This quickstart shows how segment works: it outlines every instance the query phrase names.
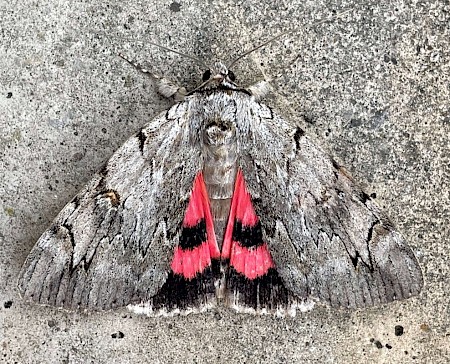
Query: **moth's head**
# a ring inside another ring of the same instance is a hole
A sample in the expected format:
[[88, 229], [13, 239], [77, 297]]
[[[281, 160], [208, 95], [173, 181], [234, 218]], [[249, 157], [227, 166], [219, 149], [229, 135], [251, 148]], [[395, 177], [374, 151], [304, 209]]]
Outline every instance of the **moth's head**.
[[233, 72], [226, 67], [222, 62], [217, 62], [203, 73], [202, 80], [203, 81], [202, 88], [217, 88], [221, 86], [224, 86], [228, 88], [235, 88], [238, 86], [234, 82], [236, 78]]

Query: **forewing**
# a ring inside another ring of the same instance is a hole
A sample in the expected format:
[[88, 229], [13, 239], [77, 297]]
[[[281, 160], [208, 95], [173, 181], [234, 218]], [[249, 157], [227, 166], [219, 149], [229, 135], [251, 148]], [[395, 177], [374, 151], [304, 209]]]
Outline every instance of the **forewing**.
[[107, 309], [148, 300], [156, 294], [167, 278], [174, 249], [179, 240], [181, 226], [195, 175], [201, 168], [201, 154], [197, 144], [190, 140], [190, 126], [186, 114], [187, 103], [179, 103], [152, 121], [135, 136], [130, 138], [110, 159], [105, 166], [59, 214], [49, 229], [44, 232], [27, 258], [22, 269], [19, 285], [25, 298], [40, 303], [72, 308]]
[[308, 138], [299, 127], [285, 121], [265, 106], [255, 104], [246, 119], [250, 124], [246, 128], [240, 127], [239, 141], [241, 165], [255, 208], [263, 229], [263, 235], [268, 244], [277, 269], [286, 287], [300, 297], [312, 296], [328, 302], [334, 306], [363, 307], [409, 297], [419, 293], [423, 284], [421, 271], [413, 252], [381, 209], [352, 179], [349, 174]]

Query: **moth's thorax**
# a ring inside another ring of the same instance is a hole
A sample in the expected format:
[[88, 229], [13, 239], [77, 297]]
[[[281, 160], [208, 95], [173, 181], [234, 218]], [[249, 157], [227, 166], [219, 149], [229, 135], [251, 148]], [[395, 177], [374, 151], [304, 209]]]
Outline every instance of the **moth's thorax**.
[[203, 132], [204, 158], [204, 165], [203, 167], [204, 179], [210, 200], [217, 240], [220, 248], [221, 247], [224, 233], [228, 218], [237, 170], [237, 146], [235, 125], [220, 120], [210, 122]]

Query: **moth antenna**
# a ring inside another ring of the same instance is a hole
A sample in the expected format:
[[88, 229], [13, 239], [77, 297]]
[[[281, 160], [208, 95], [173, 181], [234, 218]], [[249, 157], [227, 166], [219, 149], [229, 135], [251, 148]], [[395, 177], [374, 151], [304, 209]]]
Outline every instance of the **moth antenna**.
[[[233, 66], [241, 59], [251, 53], [259, 49], [276, 40], [289, 33], [293, 33], [297, 30], [295, 29], [291, 30], [285, 31], [272, 38], [265, 42], [246, 52], [242, 54], [232, 61], [227, 67], [229, 70]], [[316, 26], [318, 25], [337, 18], [346, 13], [347, 13], [353, 9], [348, 9], [328, 19], [325, 19], [312, 24], [312, 26]]]
[[138, 70], [143, 73], [151, 76], [152, 78], [159, 79], [159, 77], [158, 77], [150, 71], [144, 68], [139, 64], [130, 59], [122, 53], [118, 53], [119, 58], [120, 57]]
[[280, 34], [257, 46], [254, 48], [244, 53], [239, 56], [228, 65], [227, 68], [229, 69], [241, 59], [251, 53], [259, 49], [272, 42], [285, 35], [294, 31], [295, 30], [289, 30], [284, 32], [283, 32]]
[[165, 50], [169, 52], [175, 53], [179, 55], [183, 56], [192, 60], [206, 69], [210, 69], [209, 68], [206, 64], [206, 63], [197, 58], [181, 52], [175, 50], [161, 45], [150, 41], [146, 42]]

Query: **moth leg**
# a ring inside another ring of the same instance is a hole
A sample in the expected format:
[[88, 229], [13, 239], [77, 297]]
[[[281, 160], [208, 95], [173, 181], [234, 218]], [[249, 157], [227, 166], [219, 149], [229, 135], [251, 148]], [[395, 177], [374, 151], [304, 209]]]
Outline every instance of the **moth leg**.
[[177, 101], [182, 101], [187, 93], [186, 89], [184, 87], [180, 87], [173, 82], [161, 76], [157, 75], [143, 67], [136, 62], [128, 58], [120, 52], [119, 56], [141, 72], [151, 77], [156, 84], [157, 88], [157, 92], [163, 96], [169, 98], [173, 97]]
[[248, 87], [247, 89], [255, 98], [258, 101], [265, 97], [268, 93], [272, 91], [272, 87], [270, 83], [269, 84], [270, 80], [262, 80]]

